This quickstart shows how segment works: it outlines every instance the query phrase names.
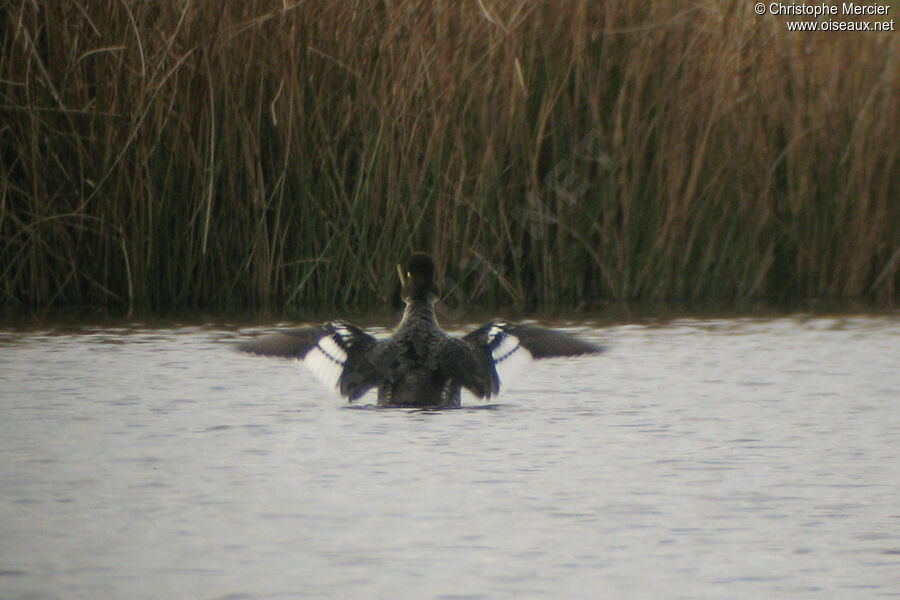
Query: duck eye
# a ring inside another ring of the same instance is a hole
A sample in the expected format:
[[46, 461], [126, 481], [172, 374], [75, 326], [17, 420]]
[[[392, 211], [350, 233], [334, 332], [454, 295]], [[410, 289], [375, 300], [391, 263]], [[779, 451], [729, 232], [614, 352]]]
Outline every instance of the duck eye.
[[411, 272], [409, 271], [406, 272], [406, 277], [409, 278], [411, 278]]

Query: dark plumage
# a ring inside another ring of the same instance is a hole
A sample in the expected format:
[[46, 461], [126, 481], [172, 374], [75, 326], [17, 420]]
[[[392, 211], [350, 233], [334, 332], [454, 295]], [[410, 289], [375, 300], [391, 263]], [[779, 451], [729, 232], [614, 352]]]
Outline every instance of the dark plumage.
[[489, 398], [499, 391], [501, 382], [496, 367], [524, 359], [599, 353], [602, 348], [564, 333], [535, 326], [498, 321], [490, 322], [461, 338], [454, 338], [443, 331], [436, 321], [433, 304], [438, 298], [438, 290], [434, 280], [435, 266], [427, 254], [415, 253], [410, 257], [405, 270], [398, 266], [402, 286], [401, 295], [406, 305], [402, 319], [391, 338], [377, 339], [350, 323], [335, 321], [316, 326], [281, 331], [240, 344], [239, 349], [253, 354], [301, 359], [325, 385], [336, 388], [351, 402], [373, 388], [378, 388], [378, 405], [400, 407], [457, 407], [460, 403], [460, 391], [463, 386], [480, 398]]

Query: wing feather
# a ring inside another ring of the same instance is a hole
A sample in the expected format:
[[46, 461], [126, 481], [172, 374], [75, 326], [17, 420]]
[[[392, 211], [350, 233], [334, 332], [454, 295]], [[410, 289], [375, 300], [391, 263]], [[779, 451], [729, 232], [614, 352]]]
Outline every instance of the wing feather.
[[361, 396], [377, 382], [368, 377], [366, 355], [377, 342], [375, 338], [354, 325], [341, 321], [332, 321], [318, 326], [290, 329], [263, 336], [238, 345], [239, 350], [259, 355], [299, 359], [327, 388], [337, 390], [352, 401]]
[[462, 341], [471, 347], [479, 356], [482, 364], [488, 365], [489, 372], [490, 392], [496, 394], [502, 381], [510, 378], [529, 364], [533, 358], [544, 358], [558, 356], [569, 356], [601, 352], [602, 348], [564, 333], [531, 325], [524, 325], [500, 321], [492, 321], [463, 337]]

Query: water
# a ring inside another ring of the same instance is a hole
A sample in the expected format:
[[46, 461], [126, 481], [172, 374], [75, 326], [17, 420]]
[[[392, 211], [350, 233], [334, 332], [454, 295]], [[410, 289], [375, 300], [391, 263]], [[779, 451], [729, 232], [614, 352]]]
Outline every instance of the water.
[[587, 338], [610, 347], [599, 357], [541, 362], [511, 383], [493, 405], [436, 412], [347, 408], [295, 363], [240, 355], [229, 343], [250, 333], [217, 327], [145, 327], [0, 332], [0, 599], [150, 598], [713, 598], [900, 597], [900, 317], [850, 317], [691, 321], [578, 329]]

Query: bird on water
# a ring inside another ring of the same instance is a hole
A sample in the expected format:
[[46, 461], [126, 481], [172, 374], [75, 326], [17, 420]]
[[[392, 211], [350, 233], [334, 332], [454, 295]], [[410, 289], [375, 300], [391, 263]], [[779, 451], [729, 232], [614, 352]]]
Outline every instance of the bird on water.
[[436, 267], [430, 256], [423, 253], [413, 253], [404, 269], [397, 265], [402, 286], [401, 295], [406, 305], [402, 318], [391, 337], [378, 339], [350, 323], [338, 320], [314, 326], [289, 329], [255, 338], [239, 345], [240, 350], [259, 355], [300, 359], [327, 387], [335, 389], [352, 403], [373, 388], [377, 389], [379, 407], [451, 408], [460, 406], [460, 392], [463, 387], [479, 398], [487, 399], [500, 391], [498, 367], [539, 358], [570, 356], [600, 353], [601, 347], [561, 332], [536, 326], [497, 320], [489, 322], [461, 338], [453, 337], [442, 330], [435, 317], [434, 304], [440, 296], [434, 279]]

